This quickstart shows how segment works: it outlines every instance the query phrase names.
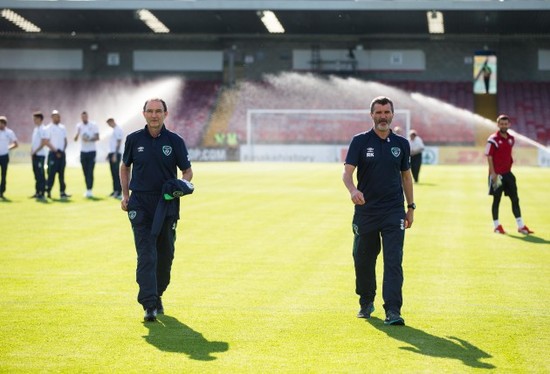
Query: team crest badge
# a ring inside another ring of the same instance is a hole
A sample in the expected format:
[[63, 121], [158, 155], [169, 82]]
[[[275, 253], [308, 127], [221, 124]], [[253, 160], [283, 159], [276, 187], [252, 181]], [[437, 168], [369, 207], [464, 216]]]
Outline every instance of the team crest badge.
[[162, 150], [165, 155], [165, 156], [169, 156], [172, 152], [172, 147], [170, 146], [164, 146], [163, 145]]
[[394, 157], [399, 157], [400, 153], [401, 153], [401, 149], [398, 147], [392, 147], [391, 149], [391, 153], [392, 153]]
[[130, 220], [132, 220], [136, 217], [137, 213], [136, 211], [132, 210], [133, 211], [129, 211], [128, 214]]

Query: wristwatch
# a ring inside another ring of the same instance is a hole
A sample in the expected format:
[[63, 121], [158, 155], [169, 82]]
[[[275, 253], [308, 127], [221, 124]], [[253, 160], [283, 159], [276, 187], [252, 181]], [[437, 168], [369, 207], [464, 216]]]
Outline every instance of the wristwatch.
[[416, 208], [416, 204], [414, 203], [410, 203], [412, 204], [408, 204], [407, 207], [407, 208], [415, 210]]

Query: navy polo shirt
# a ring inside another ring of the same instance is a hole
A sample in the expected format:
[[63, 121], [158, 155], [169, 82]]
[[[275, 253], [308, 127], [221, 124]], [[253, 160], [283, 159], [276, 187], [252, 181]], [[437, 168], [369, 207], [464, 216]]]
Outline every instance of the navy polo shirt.
[[373, 129], [366, 132], [355, 135], [350, 144], [346, 158], [345, 163], [357, 167], [358, 190], [363, 193], [366, 203], [362, 205], [355, 205], [355, 214], [366, 215], [382, 214], [392, 211], [403, 210], [404, 200], [401, 172], [410, 169], [410, 145], [408, 140], [391, 132], [386, 139], [380, 138]]
[[177, 169], [184, 170], [191, 167], [188, 152], [184, 141], [179, 135], [167, 130], [163, 124], [160, 134], [156, 137], [152, 137], [147, 129], [147, 126], [143, 129], [133, 132], [127, 136], [122, 161], [128, 167], [132, 166], [132, 175], [129, 187], [133, 192], [156, 192], [161, 193], [163, 184], [168, 180], [177, 178]]

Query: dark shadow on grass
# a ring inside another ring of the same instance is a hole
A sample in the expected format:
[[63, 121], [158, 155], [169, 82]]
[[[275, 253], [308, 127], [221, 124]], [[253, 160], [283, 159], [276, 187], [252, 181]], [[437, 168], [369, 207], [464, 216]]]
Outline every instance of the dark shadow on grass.
[[53, 201], [51, 202], [62, 203], [73, 203], [74, 201], [68, 198], [53, 198], [49, 200]]
[[162, 351], [188, 354], [190, 359], [205, 361], [217, 360], [212, 354], [216, 352], [226, 352], [230, 346], [227, 342], [209, 341], [200, 333], [194, 330], [177, 319], [167, 315], [157, 315], [157, 322], [144, 322], [144, 326], [149, 329], [149, 334], [144, 337], [147, 342]]
[[87, 197], [86, 200], [91, 201], [100, 201], [105, 200], [105, 199], [101, 197], [97, 197], [93, 196], [94, 197]]
[[511, 238], [516, 239], [535, 244], [549, 244], [550, 242], [550, 241], [541, 237], [531, 234], [529, 235], [507, 235]]
[[456, 337], [450, 336], [445, 338], [435, 336], [409, 326], [386, 326], [381, 319], [372, 316], [368, 321], [372, 326], [385, 333], [390, 337], [401, 341], [410, 345], [405, 347], [400, 347], [400, 349], [429, 356], [460, 360], [466, 365], [474, 368], [489, 369], [496, 369], [494, 365], [479, 361], [482, 359], [493, 357], [492, 356], [466, 341]]
[[0, 203], [11, 203], [12, 201], [12, 200], [4, 196], [1, 198], [0, 199]]

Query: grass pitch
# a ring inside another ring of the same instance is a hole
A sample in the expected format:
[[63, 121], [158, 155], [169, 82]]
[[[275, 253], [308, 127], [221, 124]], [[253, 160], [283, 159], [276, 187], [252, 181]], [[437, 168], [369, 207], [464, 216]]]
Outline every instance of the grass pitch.
[[353, 207], [341, 180], [342, 164], [194, 163], [196, 193], [183, 199], [171, 284], [163, 298], [166, 312], [157, 323], [142, 323], [142, 310], [136, 301], [135, 254], [130, 225], [116, 200], [108, 198], [110, 181], [107, 164], [96, 165], [95, 201], [83, 198], [84, 180], [80, 167], [67, 169], [67, 191], [74, 196], [67, 202], [38, 203], [27, 197], [34, 192], [31, 165], [9, 165], [7, 202], [0, 202], [0, 294], [0, 372], [184, 372], [188, 373], [251, 372], [398, 372], [511, 372], [550, 373], [548, 312], [550, 296], [550, 218], [547, 187], [550, 169], [516, 168], [523, 218], [536, 234], [527, 237], [517, 233], [508, 198], [501, 202], [501, 221], [509, 235], [493, 234], [485, 166], [422, 166], [421, 183], [415, 186], [416, 213], [413, 228], [406, 233], [404, 269], [405, 275], [403, 315], [408, 326], [385, 326], [380, 289], [375, 305], [377, 309], [369, 321], [355, 318], [359, 306], [354, 291], [351, 220]]

